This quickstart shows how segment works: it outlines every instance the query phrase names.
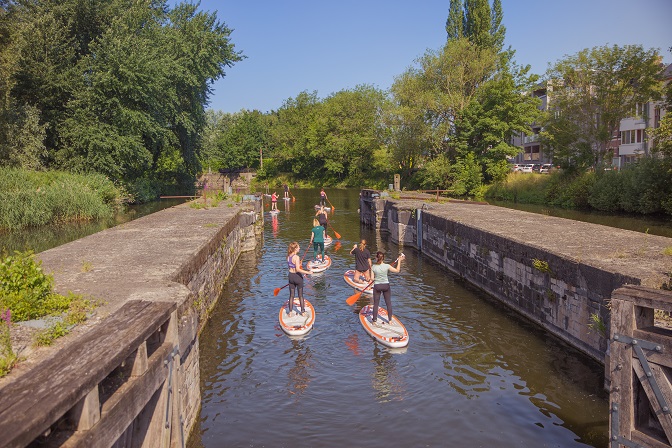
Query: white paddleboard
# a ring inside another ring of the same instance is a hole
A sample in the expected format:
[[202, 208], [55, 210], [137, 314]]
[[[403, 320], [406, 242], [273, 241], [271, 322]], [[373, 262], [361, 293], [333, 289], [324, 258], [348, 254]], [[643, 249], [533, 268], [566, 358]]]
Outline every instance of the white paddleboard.
[[393, 316], [392, 323], [388, 321], [386, 309], [379, 307], [378, 314], [376, 323], [372, 321], [373, 311], [373, 305], [366, 305], [360, 311], [359, 315], [360, 321], [366, 332], [380, 343], [388, 347], [394, 348], [398, 348], [407, 346], [409, 341], [409, 336], [405, 327], [396, 316]]
[[320, 263], [313, 260], [306, 263], [307, 270], [309, 270], [313, 273], [318, 273], [323, 272], [331, 266], [332, 262], [331, 258], [325, 254], [324, 259], [325, 257], [325, 263]]
[[370, 285], [367, 289], [367, 286], [370, 284], [366, 282], [362, 283], [353, 281], [355, 270], [347, 270], [344, 274], [344, 279], [347, 284], [355, 289], [355, 290], [360, 291], [364, 294], [371, 295], [373, 294], [373, 285]]
[[[330, 211], [331, 209], [331, 207], [325, 206], [324, 209], [326, 211]], [[316, 205], [314, 206], [316, 210], [318, 210], [322, 207], [320, 205]]]
[[327, 235], [325, 238], [324, 243], [325, 247], [326, 247], [332, 244], [333, 240], [333, 238]]
[[300, 303], [298, 298], [295, 297], [291, 315], [287, 313], [287, 300], [283, 305], [279, 313], [279, 322], [283, 331], [289, 335], [298, 336], [308, 333], [313, 327], [315, 319], [315, 311], [313, 305], [306, 299], [304, 299], [305, 310], [304, 315], [300, 315]]

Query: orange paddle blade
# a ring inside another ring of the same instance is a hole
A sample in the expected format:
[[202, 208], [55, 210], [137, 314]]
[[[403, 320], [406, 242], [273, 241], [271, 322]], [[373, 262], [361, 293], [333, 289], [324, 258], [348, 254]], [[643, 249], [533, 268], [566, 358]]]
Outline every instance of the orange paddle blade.
[[345, 300], [348, 305], [352, 305], [357, 302], [364, 290], [365, 290], [370, 287], [373, 283], [373, 281], [371, 281], [363, 290], [358, 292], [352, 295]]
[[274, 296], [277, 296], [282, 288], [275, 288], [274, 291]]
[[361, 291], [352, 295], [346, 299], [346, 301], [347, 305], [351, 305], [350, 306], [357, 302], [357, 301], [360, 297], [362, 293]]
[[341, 239], [341, 235], [339, 233], [332, 229], [337, 239]]

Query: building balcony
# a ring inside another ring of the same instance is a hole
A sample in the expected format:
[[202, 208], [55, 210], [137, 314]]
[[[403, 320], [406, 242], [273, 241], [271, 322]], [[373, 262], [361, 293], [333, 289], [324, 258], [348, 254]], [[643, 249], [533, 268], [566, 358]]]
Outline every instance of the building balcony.
[[622, 156], [627, 155], [639, 155], [644, 153], [644, 143], [636, 143], [634, 144], [622, 144], [618, 146], [618, 154]]

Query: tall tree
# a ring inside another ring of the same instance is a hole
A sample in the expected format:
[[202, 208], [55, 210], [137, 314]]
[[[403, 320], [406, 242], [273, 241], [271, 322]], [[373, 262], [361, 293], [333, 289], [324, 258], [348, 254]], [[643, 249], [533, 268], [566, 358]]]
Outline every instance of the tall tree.
[[[656, 49], [646, 50], [640, 45], [629, 45], [621, 47], [615, 45], [585, 49], [576, 54], [558, 61], [547, 73], [550, 103], [554, 113], [549, 114], [542, 136], [546, 145], [552, 150], [554, 157], [568, 165], [588, 166], [601, 163], [608, 154], [610, 142], [619, 129], [621, 119], [633, 116], [637, 104], [659, 99], [662, 87], [660, 57]], [[570, 122], [575, 132], [570, 136], [565, 134]]]
[[448, 40], [457, 39], [464, 37], [464, 13], [462, 0], [451, 0], [450, 3], [449, 13], [446, 24], [446, 31], [448, 36]]
[[487, 0], [465, 0], [465, 20], [463, 28], [465, 36], [473, 43], [479, 47], [484, 48], [493, 48], [497, 51], [493, 44], [493, 37], [491, 33], [493, 23], [493, 19], [490, 6]]

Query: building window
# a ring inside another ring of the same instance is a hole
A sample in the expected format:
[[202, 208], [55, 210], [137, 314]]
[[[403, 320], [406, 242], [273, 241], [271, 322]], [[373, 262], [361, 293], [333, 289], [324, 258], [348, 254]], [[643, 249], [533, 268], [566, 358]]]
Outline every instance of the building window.
[[643, 142], [642, 141], [642, 130], [640, 129], [639, 128], [636, 132], [637, 138], [636, 142], [639, 143]]
[[654, 128], [656, 128], [660, 127], [661, 113], [661, 108], [658, 106], [654, 108]]

